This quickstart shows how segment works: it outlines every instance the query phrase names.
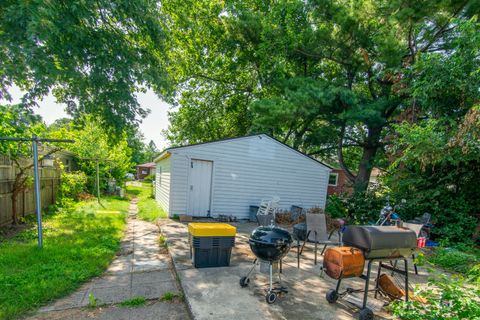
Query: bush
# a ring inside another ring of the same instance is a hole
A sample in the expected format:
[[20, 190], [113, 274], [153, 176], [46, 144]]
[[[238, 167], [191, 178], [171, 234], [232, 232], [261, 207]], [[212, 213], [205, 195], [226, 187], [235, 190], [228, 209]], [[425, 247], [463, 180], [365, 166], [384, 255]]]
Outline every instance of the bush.
[[469, 273], [466, 277], [459, 275], [452, 276], [442, 275], [430, 279], [426, 288], [422, 290], [418, 290], [416, 294], [426, 298], [427, 302], [423, 304], [417, 301], [396, 301], [391, 306], [392, 313], [401, 319], [412, 320], [463, 319], [480, 319], [480, 286], [478, 286], [478, 274], [477, 279]]
[[343, 199], [341, 197], [334, 194], [328, 197], [325, 210], [328, 215], [333, 218], [343, 218], [347, 217], [348, 212], [345, 204]]
[[345, 195], [341, 196], [333, 195], [328, 198], [325, 212], [333, 218], [345, 218], [349, 224], [372, 224], [376, 222], [380, 211], [385, 204], [386, 200], [384, 196], [374, 190], [370, 190], [365, 192], [357, 192], [351, 195]]
[[150, 174], [146, 176], [146, 177], [142, 180], [147, 183], [151, 183], [155, 180], [155, 176], [154, 174]]
[[60, 201], [64, 201], [68, 199], [77, 201], [79, 197], [86, 189], [87, 177], [84, 172], [63, 172], [61, 176], [60, 191]]
[[474, 264], [480, 262], [479, 255], [474, 253], [466, 252], [461, 251], [454, 248], [437, 248], [432, 256], [428, 257], [428, 261], [445, 269], [456, 272], [467, 273], [471, 268]]

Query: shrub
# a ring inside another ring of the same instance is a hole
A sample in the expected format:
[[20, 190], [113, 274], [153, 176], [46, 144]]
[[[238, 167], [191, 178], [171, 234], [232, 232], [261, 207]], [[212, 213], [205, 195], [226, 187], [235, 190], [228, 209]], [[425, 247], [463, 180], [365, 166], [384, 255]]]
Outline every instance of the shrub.
[[465, 252], [452, 248], [437, 248], [432, 256], [428, 257], [428, 261], [445, 269], [457, 272], [465, 273], [469, 271], [471, 266], [480, 261], [479, 257], [474, 253]]
[[342, 218], [347, 217], [348, 212], [343, 199], [339, 196], [334, 194], [328, 197], [325, 210], [328, 215], [333, 218]]
[[151, 183], [155, 180], [155, 176], [154, 174], [150, 174], [146, 176], [143, 181], [147, 183]]
[[380, 210], [385, 204], [386, 200], [384, 196], [374, 190], [370, 190], [365, 192], [357, 192], [349, 196], [345, 194], [341, 196], [333, 195], [328, 198], [325, 212], [333, 218], [345, 218], [349, 224], [372, 224], [377, 220]]
[[426, 288], [422, 290], [418, 290], [417, 294], [427, 299], [427, 302], [423, 304], [417, 301], [396, 301], [391, 306], [392, 313], [401, 319], [412, 320], [463, 319], [480, 319], [480, 286], [476, 285], [471, 285], [474, 280], [472, 276], [468, 275], [464, 277], [460, 275], [451, 276], [441, 275], [430, 279]]
[[87, 177], [84, 172], [78, 172], [63, 172], [61, 176], [60, 191], [60, 200], [64, 201], [68, 199], [77, 201], [79, 197], [86, 189]]

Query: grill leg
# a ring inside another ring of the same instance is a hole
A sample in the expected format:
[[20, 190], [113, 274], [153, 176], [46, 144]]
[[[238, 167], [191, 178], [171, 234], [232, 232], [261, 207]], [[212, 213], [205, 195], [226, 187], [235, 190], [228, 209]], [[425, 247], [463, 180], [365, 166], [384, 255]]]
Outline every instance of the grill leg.
[[301, 240], [297, 239], [297, 268], [300, 268], [300, 241]]
[[405, 257], [404, 261], [406, 273], [405, 271], [405, 301], [408, 301], [409, 297], [409, 288], [408, 269], [408, 261]]
[[252, 267], [249, 271], [246, 276], [246, 279], [250, 279], [249, 278], [251, 274], [255, 268], [257, 264], [257, 260], [256, 258], [253, 262], [253, 266]]
[[339, 279], [338, 279], [335, 291], [337, 295], [339, 292], [340, 286], [342, 278], [342, 277], [341, 275]]
[[315, 233], [315, 247], [314, 252], [315, 250], [314, 257], [314, 264], [317, 265], [317, 250], [318, 246], [317, 237], [317, 233], [318, 232], [314, 231]]
[[418, 275], [418, 271], [417, 266], [415, 262], [415, 254], [412, 254], [412, 256], [414, 267], [415, 274]]
[[375, 293], [374, 297], [377, 298], [378, 291], [379, 285], [379, 279], [382, 267], [382, 262], [379, 262], [378, 272], [377, 272], [375, 288]]
[[367, 305], [368, 292], [370, 277], [372, 264], [373, 260], [369, 260], [367, 271], [365, 287], [363, 302], [363, 306], [362, 309], [365, 309]]
[[269, 264], [269, 293], [272, 292], [273, 286], [272, 282], [273, 272], [273, 266], [271, 261]]

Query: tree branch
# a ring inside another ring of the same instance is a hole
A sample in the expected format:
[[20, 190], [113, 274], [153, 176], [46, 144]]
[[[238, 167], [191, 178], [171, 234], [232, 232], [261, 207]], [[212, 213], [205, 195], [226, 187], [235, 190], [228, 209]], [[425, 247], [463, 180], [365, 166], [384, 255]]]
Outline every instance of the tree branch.
[[304, 51], [300, 49], [294, 49], [294, 51], [304, 55], [304, 56], [319, 59], [326, 59], [337, 63], [343, 65], [351, 65], [350, 63], [336, 59], [331, 56], [327, 56], [309, 53]]
[[425, 46], [419, 50], [421, 52], [425, 52], [437, 41], [439, 37], [445, 33], [454, 29], [456, 27], [447, 28], [450, 24], [450, 20], [456, 17], [465, 7], [468, 3], [470, 1], [464, 1], [460, 6], [452, 15], [450, 19], [442, 26], [435, 33], [432, 38], [430, 42], [425, 45]]

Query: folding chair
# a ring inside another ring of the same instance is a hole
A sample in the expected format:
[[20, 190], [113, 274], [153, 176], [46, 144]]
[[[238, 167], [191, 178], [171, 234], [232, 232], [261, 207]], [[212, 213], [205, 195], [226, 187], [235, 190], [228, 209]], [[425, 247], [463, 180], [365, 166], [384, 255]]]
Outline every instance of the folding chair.
[[[314, 243], [314, 260], [315, 266], [317, 263], [317, 256], [318, 244], [323, 244], [324, 246], [320, 254], [323, 255], [325, 250], [328, 245], [333, 245], [340, 246], [342, 242], [340, 229], [332, 230], [329, 234], [327, 231], [327, 227], [326, 218], [325, 214], [307, 214], [306, 216], [307, 234], [306, 238], [300, 247], [300, 240], [297, 240], [298, 249], [297, 250], [297, 267], [300, 268], [300, 257], [307, 241]], [[338, 235], [338, 241], [332, 240], [331, 239], [332, 236], [336, 231]]]
[[258, 224], [262, 226], [267, 226], [271, 224], [275, 224], [275, 215], [278, 209], [279, 205], [279, 198], [275, 198], [272, 200], [262, 200], [256, 215]]

